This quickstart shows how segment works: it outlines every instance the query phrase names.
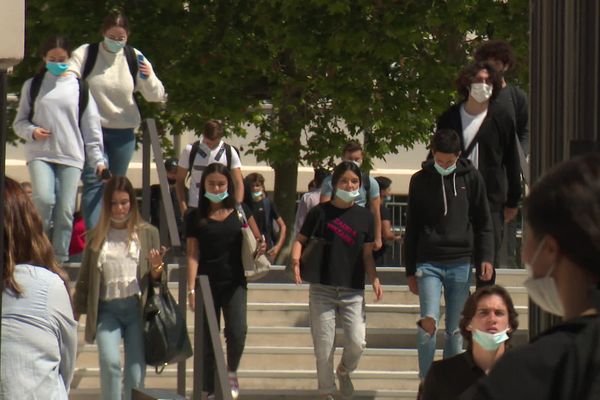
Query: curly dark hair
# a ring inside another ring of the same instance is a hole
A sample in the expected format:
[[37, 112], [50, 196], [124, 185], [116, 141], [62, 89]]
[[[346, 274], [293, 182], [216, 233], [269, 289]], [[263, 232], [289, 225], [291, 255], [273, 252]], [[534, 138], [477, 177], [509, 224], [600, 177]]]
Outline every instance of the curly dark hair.
[[492, 65], [486, 62], [475, 62], [468, 65], [462, 69], [455, 83], [458, 93], [464, 102], [468, 99], [470, 91], [470, 87], [474, 79], [480, 71], [485, 69], [488, 73], [490, 82], [493, 87], [492, 95], [489, 101], [493, 101], [498, 95], [502, 87], [501, 74], [495, 70]]
[[513, 49], [507, 42], [499, 40], [491, 40], [483, 43], [475, 52], [474, 57], [475, 61], [484, 62], [492, 59], [500, 61], [507, 66], [508, 70], [514, 68], [516, 61], [515, 55]]

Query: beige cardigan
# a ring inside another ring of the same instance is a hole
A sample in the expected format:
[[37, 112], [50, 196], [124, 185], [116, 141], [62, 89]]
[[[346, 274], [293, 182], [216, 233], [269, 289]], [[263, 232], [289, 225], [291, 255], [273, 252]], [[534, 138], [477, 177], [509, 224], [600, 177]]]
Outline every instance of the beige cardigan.
[[[96, 335], [98, 310], [99, 302], [101, 279], [101, 272], [98, 266], [99, 251], [95, 251], [90, 247], [86, 247], [84, 253], [76, 285], [74, 300], [74, 308], [76, 313], [87, 315], [86, 319], [85, 340], [88, 343], [93, 343]], [[142, 316], [143, 308], [147, 297], [150, 280], [150, 263], [148, 256], [150, 249], [160, 249], [160, 242], [158, 230], [153, 226], [144, 222], [139, 225], [137, 232], [139, 240], [140, 251], [138, 269], [138, 280], [142, 294], [140, 312], [140, 317]], [[164, 283], [167, 279], [167, 274], [165, 269], [160, 277]], [[87, 242], [91, 243], [91, 238], [88, 236]]]

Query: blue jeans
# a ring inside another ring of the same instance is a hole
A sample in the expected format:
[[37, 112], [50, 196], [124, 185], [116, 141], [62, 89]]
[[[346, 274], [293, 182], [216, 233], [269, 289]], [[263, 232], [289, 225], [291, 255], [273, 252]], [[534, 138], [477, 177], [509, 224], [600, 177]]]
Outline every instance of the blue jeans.
[[[99, 355], [101, 390], [101, 400], [117, 400], [121, 399], [130, 400], [132, 389], [143, 387], [146, 369], [143, 338], [142, 322], [140, 311], [140, 300], [138, 296], [99, 302], [97, 333], [96, 337]], [[121, 383], [122, 379], [120, 349], [121, 337], [124, 341], [124, 362], [123, 397]]]
[[[465, 302], [469, 295], [471, 272], [471, 264], [463, 264], [417, 263], [416, 273], [419, 295], [421, 320], [426, 317], [430, 317], [435, 321], [436, 327], [439, 326], [441, 293], [442, 287], [444, 288], [445, 310], [445, 340], [443, 358], [448, 358], [458, 354], [462, 351], [462, 338], [459, 328], [460, 316]], [[418, 336], [419, 377], [424, 380], [433, 361], [436, 347], [436, 333], [430, 334], [422, 328], [419, 320]]]
[[319, 393], [324, 394], [333, 394], [336, 390], [334, 374], [334, 362], [336, 318], [336, 311], [339, 315], [344, 334], [344, 346], [341, 360], [341, 364], [346, 371], [351, 372], [355, 370], [366, 345], [366, 321], [364, 291], [355, 289], [316, 284], [311, 284], [309, 290], [309, 309], [311, 332], [315, 351]]
[[[135, 149], [135, 137], [133, 128], [117, 129], [102, 128], [103, 132], [103, 140], [105, 156], [108, 162], [109, 169], [113, 176], [126, 176], [129, 164]], [[83, 182], [82, 206], [86, 229], [90, 229], [94, 227], [98, 221], [100, 214], [103, 192], [103, 184], [96, 174], [95, 166], [91, 167], [86, 162], [81, 178]]]
[[79, 168], [38, 160], [31, 160], [28, 165], [32, 185], [33, 199], [34, 204], [42, 219], [44, 228], [53, 246], [56, 259], [60, 262], [65, 262], [69, 257], [68, 252], [72, 233], [73, 215], [75, 210], [78, 185], [81, 172]]

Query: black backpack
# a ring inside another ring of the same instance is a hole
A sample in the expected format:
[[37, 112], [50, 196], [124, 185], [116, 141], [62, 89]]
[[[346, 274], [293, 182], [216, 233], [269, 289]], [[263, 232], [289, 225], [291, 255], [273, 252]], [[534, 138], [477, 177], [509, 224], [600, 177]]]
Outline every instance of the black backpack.
[[[201, 152], [202, 157], [207, 157], [208, 155], [202, 151], [200, 151], [200, 140], [196, 140], [192, 145], [189, 157], [188, 166], [188, 177], [190, 176], [193, 168], [193, 164], [197, 154]], [[217, 155], [216, 160], [218, 161], [222, 155], [223, 152], [225, 152], [227, 159], [227, 169], [231, 170], [232, 147], [239, 156], [240, 154], [238, 149], [234, 146], [225, 143]]]
[[[45, 70], [35, 75], [32, 79], [29, 91], [29, 99], [30, 109], [28, 117], [28, 120], [33, 124], [34, 107], [35, 101], [38, 95], [45, 75]], [[89, 101], [89, 90], [87, 82], [81, 79], [77, 79], [79, 86], [79, 103], [78, 123], [81, 128], [81, 120], [86, 108]]]
[[[97, 59], [99, 48], [100, 43], [92, 43], [88, 45], [88, 49], [81, 76], [81, 79], [85, 80], [89, 76], [95, 65]], [[138, 71], [138, 64], [136, 54], [134, 48], [128, 45], [124, 47], [124, 52], [128, 65], [133, 81], [135, 90], [136, 84], [136, 78]]]

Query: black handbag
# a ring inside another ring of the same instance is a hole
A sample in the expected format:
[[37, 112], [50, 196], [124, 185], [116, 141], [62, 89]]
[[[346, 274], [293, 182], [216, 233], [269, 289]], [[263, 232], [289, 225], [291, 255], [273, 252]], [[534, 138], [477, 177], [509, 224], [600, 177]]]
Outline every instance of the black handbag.
[[144, 340], [146, 364], [154, 366], [157, 374], [161, 373], [167, 364], [183, 361], [193, 355], [192, 348], [183, 314], [168, 288], [166, 281], [157, 286], [150, 286], [147, 300], [144, 309]]
[[321, 283], [322, 268], [327, 242], [325, 238], [316, 236], [316, 232], [320, 231], [323, 236], [323, 228], [325, 216], [323, 210], [320, 210], [319, 218], [307, 242], [303, 247], [300, 259], [300, 275], [303, 281], [311, 283]]

